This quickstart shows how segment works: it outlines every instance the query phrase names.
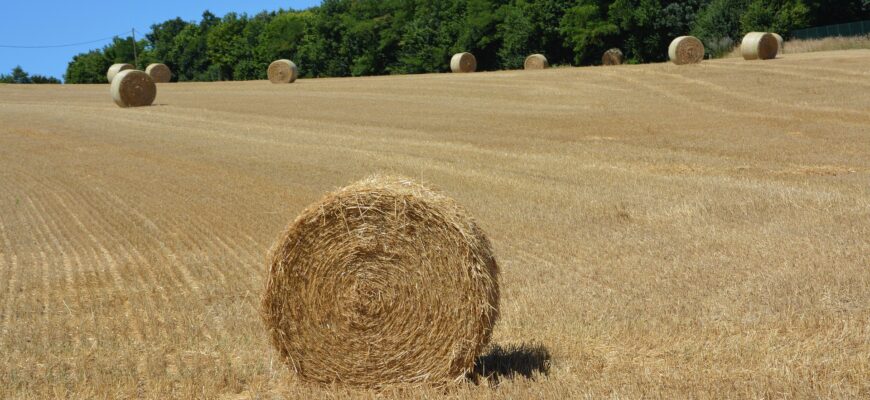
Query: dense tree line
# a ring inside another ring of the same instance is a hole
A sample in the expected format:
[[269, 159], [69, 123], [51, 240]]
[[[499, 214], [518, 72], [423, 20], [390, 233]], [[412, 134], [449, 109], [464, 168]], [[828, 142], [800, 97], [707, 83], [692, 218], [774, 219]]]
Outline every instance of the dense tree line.
[[13, 84], [57, 84], [61, 83], [60, 80], [54, 77], [38, 75], [39, 74], [32, 75], [28, 74], [21, 66], [16, 66], [9, 75], [4, 74], [0, 74], [0, 83]]
[[132, 38], [117, 38], [104, 48], [77, 55], [70, 63], [65, 78], [68, 83], [104, 83], [106, 69], [115, 62], [132, 62], [134, 45], [138, 52], [140, 69], [151, 62], [163, 62], [171, 68], [179, 81], [247, 80], [265, 78], [266, 66], [275, 59], [290, 58], [300, 65], [302, 75], [307, 77], [372, 75], [447, 71], [450, 55], [467, 50], [476, 55], [481, 70], [518, 68], [529, 53], [544, 53], [553, 64], [584, 65], [598, 63], [602, 52], [611, 47], [620, 47], [631, 62], [649, 62], [666, 60], [668, 43], [676, 36], [691, 34], [702, 38], [712, 57], [730, 49], [744, 33], [755, 30], [776, 31], [786, 35], [794, 29], [870, 18], [870, 0], [445, 0], [324, 0], [320, 6], [305, 10], [281, 10], [250, 15], [230, 13], [221, 18], [207, 11], [197, 23], [177, 18], [153, 25], [146, 37], [134, 43]]

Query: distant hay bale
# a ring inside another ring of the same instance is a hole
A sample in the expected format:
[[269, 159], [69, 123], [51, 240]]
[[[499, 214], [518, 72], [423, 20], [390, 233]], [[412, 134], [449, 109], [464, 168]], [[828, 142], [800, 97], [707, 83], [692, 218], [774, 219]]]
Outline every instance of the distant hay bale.
[[524, 69], [529, 70], [538, 70], [545, 69], [549, 68], [549, 63], [547, 59], [544, 55], [540, 54], [534, 54], [527, 57], [524, 62]]
[[619, 48], [613, 48], [608, 50], [603, 54], [602, 59], [602, 65], [620, 65], [624, 63], [624, 54]]
[[137, 70], [124, 70], [116, 75], [113, 80], [111, 86], [111, 93], [115, 103], [121, 107], [133, 107], [148, 106], [152, 104], [156, 97], [157, 89], [153, 79], [145, 72]]
[[267, 73], [268, 78], [273, 84], [292, 83], [296, 81], [298, 77], [298, 68], [294, 62], [285, 59], [281, 59], [271, 63], [268, 68]]
[[784, 40], [782, 36], [780, 34], [776, 33], [771, 33], [776, 39], [778, 43], [778, 54], [784, 54], [785, 52], [784, 44]]
[[675, 64], [680, 65], [700, 63], [704, 57], [705, 49], [703, 44], [698, 38], [691, 36], [682, 36], [673, 40], [669, 47], [669, 59]]
[[778, 51], [779, 45], [776, 37], [769, 33], [763, 32], [751, 32], [744, 36], [741, 46], [741, 51], [742, 55], [745, 60], [767, 60], [776, 58]]
[[477, 68], [477, 62], [475, 57], [473, 54], [465, 52], [456, 54], [452, 57], [450, 65], [451, 67], [451, 71], [455, 73], [468, 73], [475, 72]]
[[107, 74], [107, 81], [112, 84], [113, 79], [116, 75], [122, 71], [135, 69], [134, 65], [123, 63], [117, 63], [119, 64], [114, 64], [108, 69]]
[[172, 77], [172, 73], [168, 66], [164, 64], [158, 63], [153, 63], [147, 67], [145, 72], [150, 76], [151, 76], [155, 83], [166, 83], [170, 82]]
[[498, 279], [499, 270], [487, 238], [468, 213], [450, 198], [407, 179], [373, 176], [327, 195], [303, 211], [282, 235], [272, 251], [271, 264], [262, 301], [261, 315], [277, 351], [302, 380], [313, 382], [372, 388], [409, 384], [425, 384], [439, 386], [464, 379], [489, 341], [498, 313], [499, 290]]

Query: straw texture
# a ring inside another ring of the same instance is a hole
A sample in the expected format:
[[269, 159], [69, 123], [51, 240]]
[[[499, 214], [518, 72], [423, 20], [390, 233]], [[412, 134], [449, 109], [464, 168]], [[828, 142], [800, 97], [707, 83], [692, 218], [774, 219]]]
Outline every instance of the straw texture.
[[156, 97], [156, 85], [153, 80], [147, 73], [137, 70], [124, 70], [117, 74], [114, 78], [111, 85], [111, 92], [113, 99], [118, 106], [123, 107], [133, 107], [148, 106], [152, 104]]
[[705, 51], [704, 45], [698, 38], [691, 36], [682, 36], [673, 40], [669, 47], [669, 59], [675, 64], [680, 65], [700, 63], [703, 59]]
[[456, 54], [452, 57], [450, 65], [451, 67], [451, 71], [455, 73], [468, 73], [475, 72], [477, 67], [477, 62], [475, 56], [470, 53], [460, 53]]
[[332, 193], [306, 209], [288, 228], [274, 247], [265, 291], [262, 301], [262, 316], [277, 352], [304, 381], [372, 388], [394, 385], [442, 385], [462, 380], [473, 367], [474, 361], [489, 340], [498, 314], [498, 268], [488, 240], [472, 218], [450, 198], [404, 178], [373, 176]]
[[169, 67], [164, 64], [158, 63], [153, 63], [147, 67], [145, 72], [153, 79], [155, 83], [166, 83], [170, 82], [172, 77], [172, 73]]
[[540, 54], [534, 54], [527, 57], [524, 62], [524, 69], [529, 70], [537, 70], [546, 69], [550, 67], [549, 63], [547, 59], [544, 55]]
[[767, 60], [776, 58], [778, 51], [779, 45], [776, 37], [769, 33], [763, 32], [751, 32], [744, 36], [741, 46], [741, 52], [745, 60]]
[[274, 84], [291, 83], [295, 82], [298, 77], [298, 67], [291, 60], [282, 59], [272, 62], [269, 66], [267, 72], [268, 79]]
[[785, 52], [784, 44], [784, 40], [782, 36], [780, 34], [776, 33], [771, 33], [776, 39], [778, 43], [778, 54], [784, 54]]
[[107, 82], [111, 83], [116, 75], [122, 71], [127, 70], [135, 69], [134, 65], [123, 63], [118, 63], [120, 64], [115, 64], [110, 67], [107, 72]]
[[621, 50], [617, 48], [613, 48], [608, 50], [603, 54], [602, 59], [602, 65], [620, 65], [624, 63], [624, 56]]

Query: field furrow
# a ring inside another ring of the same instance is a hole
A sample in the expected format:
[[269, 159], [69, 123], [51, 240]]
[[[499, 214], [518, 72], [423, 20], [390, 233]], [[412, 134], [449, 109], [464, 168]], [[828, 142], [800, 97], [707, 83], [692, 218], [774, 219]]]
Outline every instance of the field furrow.
[[2, 275], [3, 279], [2, 284], [6, 289], [2, 291], [2, 301], [3, 305], [2, 322], [0, 343], [2, 343], [4, 349], [10, 349], [12, 346], [10, 331], [14, 310], [14, 301], [17, 297], [18, 290], [16, 277], [19, 274], [17, 258], [8, 235], [6, 226], [0, 217], [0, 239], [3, 245], [2, 257], [0, 259]]
[[[160, 84], [157, 106], [137, 109], [116, 108], [102, 86], [0, 85], [0, 350], [0, 398], [609, 398], [862, 398], [870, 395], [866, 361], [870, 355], [870, 185], [870, 50], [780, 56], [764, 63], [725, 58], [685, 67], [668, 64], [336, 79], [303, 79], [291, 85], [246, 82]], [[498, 388], [468, 384], [444, 393], [419, 388], [403, 395], [303, 385], [277, 358], [258, 313], [270, 249], [288, 223], [325, 193], [373, 173], [404, 175], [444, 191], [474, 215], [491, 240], [502, 270], [500, 316], [491, 344], [507, 350], [486, 360], [519, 375], [501, 376]]]

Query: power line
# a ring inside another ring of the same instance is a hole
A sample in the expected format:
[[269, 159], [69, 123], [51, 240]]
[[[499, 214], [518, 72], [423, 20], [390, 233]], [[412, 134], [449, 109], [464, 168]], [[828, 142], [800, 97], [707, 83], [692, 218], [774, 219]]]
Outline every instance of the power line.
[[118, 34], [108, 37], [84, 42], [72, 43], [68, 44], [52, 45], [32, 46], [20, 45], [0, 45], [0, 48], [27, 49], [37, 49], [56, 48], [71, 47], [102, 42], [108, 40], [113, 39], [117, 37], [131, 33], [133, 31], [127, 31], [120, 34]]

